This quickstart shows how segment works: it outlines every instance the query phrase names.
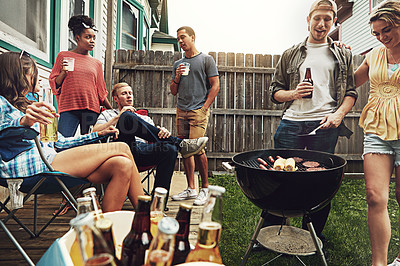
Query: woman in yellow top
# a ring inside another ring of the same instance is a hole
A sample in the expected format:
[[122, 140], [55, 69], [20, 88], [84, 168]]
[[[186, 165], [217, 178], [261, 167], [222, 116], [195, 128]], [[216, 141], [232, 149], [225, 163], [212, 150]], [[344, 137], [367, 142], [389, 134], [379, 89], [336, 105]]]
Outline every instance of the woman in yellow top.
[[[391, 229], [387, 206], [388, 202], [390, 178], [395, 167], [396, 179], [396, 197], [399, 204], [400, 202], [400, 73], [400, 1], [386, 1], [371, 12], [369, 23], [371, 27], [371, 32], [384, 46], [373, 49], [367, 56], [365, 60], [355, 73], [355, 78], [357, 87], [370, 80], [370, 94], [368, 102], [364, 108], [360, 118], [359, 125], [364, 129], [364, 151], [363, 155], [368, 211], [368, 220], [372, 253], [372, 265], [387, 265], [388, 248], [391, 235]], [[390, 265], [400, 265], [400, 255]]]

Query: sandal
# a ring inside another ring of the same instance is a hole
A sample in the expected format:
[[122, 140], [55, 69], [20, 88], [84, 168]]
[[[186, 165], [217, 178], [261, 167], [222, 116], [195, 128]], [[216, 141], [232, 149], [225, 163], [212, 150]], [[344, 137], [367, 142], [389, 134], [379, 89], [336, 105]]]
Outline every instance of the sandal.
[[71, 208], [71, 206], [69, 204], [65, 205], [66, 204], [66, 200], [64, 198], [60, 204], [60, 207], [52, 213], [54, 214], [52, 215], [56, 215], [57, 212], [62, 208], [62, 209], [59, 213], [58, 215], [60, 216], [66, 214]]

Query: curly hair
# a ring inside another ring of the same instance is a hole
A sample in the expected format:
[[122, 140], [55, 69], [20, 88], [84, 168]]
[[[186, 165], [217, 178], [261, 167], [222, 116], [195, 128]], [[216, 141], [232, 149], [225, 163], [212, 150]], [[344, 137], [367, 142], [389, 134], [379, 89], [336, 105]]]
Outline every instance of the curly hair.
[[386, 1], [376, 7], [371, 13], [369, 18], [369, 22], [370, 24], [375, 21], [380, 20], [386, 21], [387, 22], [392, 26], [400, 26], [400, 1], [396, 0], [392, 0], [390, 1]]
[[[32, 103], [24, 96], [28, 93], [28, 89], [31, 85], [33, 94], [37, 83], [38, 71], [35, 61], [29, 56], [23, 53], [11, 52], [7, 52], [0, 55], [0, 95], [4, 97], [15, 107], [24, 113], [28, 105]], [[33, 71], [32, 79], [28, 81], [26, 75], [32, 71]]]
[[97, 30], [93, 22], [93, 19], [85, 15], [75, 15], [77, 16], [73, 16], [69, 19], [68, 26], [71, 31], [72, 31], [74, 36], [79, 35], [86, 29], [90, 28], [94, 30], [94, 31], [98, 31]]

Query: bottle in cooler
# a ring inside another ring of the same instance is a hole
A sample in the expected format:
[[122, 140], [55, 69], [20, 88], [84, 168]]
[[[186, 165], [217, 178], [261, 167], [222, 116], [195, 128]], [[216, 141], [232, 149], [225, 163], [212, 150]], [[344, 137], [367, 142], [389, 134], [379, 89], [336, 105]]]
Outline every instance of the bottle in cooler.
[[203, 210], [201, 221], [199, 225], [199, 229], [197, 242], [195, 247], [188, 255], [185, 262], [196, 262], [201, 261], [217, 263], [222, 264], [222, 260], [219, 249], [219, 243], [222, 227], [222, 196], [225, 192], [225, 188], [218, 186], [209, 186], [210, 197]]
[[138, 196], [138, 203], [135, 214], [130, 231], [124, 239], [123, 242], [121, 256], [121, 262], [123, 265], [132, 266], [130, 265], [140, 266], [144, 264], [146, 250], [148, 249], [150, 244], [152, 240], [152, 236], [150, 232], [150, 212], [151, 196]]
[[156, 235], [153, 239], [150, 245], [147, 260], [147, 265], [154, 266], [170, 266], [172, 262], [174, 252], [175, 240], [175, 235], [178, 231], [179, 227], [179, 223], [173, 218], [169, 217], [163, 217], [158, 224], [158, 230]]
[[[83, 265], [83, 260], [80, 249], [78, 241], [78, 235], [76, 235], [75, 239], [72, 245], [71, 246], [70, 252], [70, 256], [74, 265]], [[77, 216], [81, 214], [88, 213], [93, 211], [92, 205], [90, 197], [81, 197], [77, 199]]]
[[156, 187], [154, 191], [154, 195], [151, 206], [150, 217], [151, 226], [150, 229], [152, 235], [154, 238], [156, 234], [158, 229], [158, 223], [164, 216], [164, 208], [166, 196], [168, 192], [165, 188], [160, 187]]
[[187, 256], [191, 250], [190, 246], [189, 237], [190, 221], [192, 206], [184, 203], [180, 203], [179, 210], [176, 216], [176, 220], [178, 221], [179, 225], [179, 229], [175, 237], [175, 243], [174, 254], [173, 258], [172, 265], [180, 264], [185, 262]]

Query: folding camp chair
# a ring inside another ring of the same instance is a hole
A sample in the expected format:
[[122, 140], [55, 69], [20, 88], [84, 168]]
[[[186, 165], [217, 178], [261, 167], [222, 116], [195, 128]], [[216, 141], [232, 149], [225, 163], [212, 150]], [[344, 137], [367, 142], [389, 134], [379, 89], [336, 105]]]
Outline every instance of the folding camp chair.
[[[44, 163], [45, 163], [49, 171], [34, 176], [24, 177], [19, 191], [26, 193], [23, 202], [26, 202], [32, 194], [34, 197], [34, 207], [33, 230], [27, 227], [16, 215], [17, 209], [10, 210], [6, 205], [10, 200], [10, 196], [3, 202], [0, 201], [0, 213], [3, 209], [8, 215], [0, 220], [0, 225], [13, 243], [29, 264], [34, 265], [30, 259], [6, 226], [7, 221], [11, 219], [15, 220], [32, 238], [38, 237], [58, 215], [61, 209], [56, 213], [52, 217], [46, 224], [42, 226], [40, 230], [37, 230], [37, 194], [51, 194], [61, 192], [62, 196], [66, 199], [66, 204], [70, 204], [76, 212], [77, 203], [74, 196], [68, 189], [78, 185], [88, 184], [86, 180], [69, 175], [65, 173], [55, 171], [47, 161], [44, 156], [38, 138], [38, 133], [33, 129], [25, 127], [10, 127], [0, 131], [0, 158], [4, 161], [10, 150], [15, 149], [15, 144], [25, 145], [25, 150], [30, 148], [36, 146]], [[6, 179], [0, 175], [0, 186], [8, 187]], [[32, 140], [33, 138], [36, 145], [30, 144], [25, 140]], [[14, 178], [22, 178], [17, 176]]]

